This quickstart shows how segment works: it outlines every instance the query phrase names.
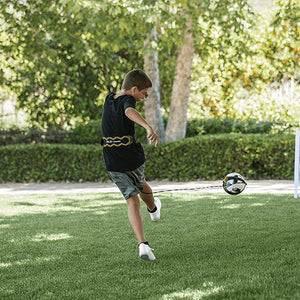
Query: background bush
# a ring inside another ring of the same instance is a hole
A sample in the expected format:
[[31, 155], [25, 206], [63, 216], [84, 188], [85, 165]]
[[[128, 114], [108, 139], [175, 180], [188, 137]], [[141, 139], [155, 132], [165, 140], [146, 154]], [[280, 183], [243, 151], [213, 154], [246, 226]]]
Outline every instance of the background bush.
[[200, 136], [183, 140], [173, 143], [169, 143], [155, 150], [147, 149], [148, 161], [146, 167], [146, 173], [149, 179], [163, 179], [183, 181], [201, 179], [209, 179], [207, 180], [219, 179], [233, 171], [241, 173], [245, 178], [252, 179], [293, 179], [294, 149], [294, 135], [276, 135], [254, 134], [245, 135], [239, 134], [224, 134], [222, 135], [210, 135]]
[[80, 145], [89, 144], [100, 144], [102, 135], [102, 131], [101, 120], [92, 120], [85, 124], [78, 124], [73, 131], [71, 131], [68, 135], [68, 140], [64, 141], [74, 144], [82, 144]]
[[[148, 180], [161, 180], [182, 181], [202, 179], [210, 180], [221, 179], [228, 173], [235, 171], [240, 173], [247, 179], [293, 179], [294, 149], [294, 135], [276, 135], [254, 134], [245, 135], [239, 134], [223, 134], [221, 135], [206, 135], [160, 145], [156, 148], [145, 144], [145, 152], [147, 157], [146, 170], [146, 176]], [[26, 182], [33, 181], [46, 182], [50, 180], [55, 181], [104, 181], [108, 179], [105, 169], [102, 153], [102, 147], [95, 145], [53, 145], [49, 144], [27, 145], [11, 145], [0, 147], [0, 182]]]
[[272, 134], [290, 133], [295, 132], [299, 125], [300, 124], [287, 124], [282, 122], [274, 121], [258, 121], [254, 119], [246, 120], [245, 121], [239, 120], [235, 120], [231, 118], [210, 118], [206, 119], [195, 119], [187, 121], [187, 128], [186, 137], [190, 137], [200, 135], [208, 134], [231, 133], [242, 133], [246, 134], [257, 133], [267, 133], [265, 134], [274, 133]]
[[[80, 145], [95, 144], [100, 144], [102, 134], [101, 123], [101, 119], [97, 120], [92, 120], [85, 124], [78, 123], [74, 129], [67, 131], [51, 128], [46, 131], [44, 131], [34, 128], [21, 129], [15, 128], [7, 130], [0, 130], [0, 146], [15, 144], [36, 144], [40, 143], [59, 144], [76, 144]], [[211, 118], [209, 119], [192, 119], [187, 122], [187, 128], [186, 137], [192, 137], [200, 135], [227, 133], [242, 133], [246, 134], [255, 133], [273, 133], [273, 134], [294, 132], [298, 126], [292, 124], [288, 124], [272, 121], [265, 121], [249, 120], [245, 121], [235, 120], [231, 118]], [[146, 133], [145, 129], [140, 126], [136, 125], [136, 140], [142, 143], [147, 143]], [[164, 119], [165, 123], [168, 121]]]
[[102, 181], [107, 179], [102, 154], [102, 148], [94, 145], [61, 145], [39, 144], [37, 145], [12, 145], [0, 147], [0, 182], [28, 182], [33, 181], [37, 182], [58, 181], [73, 181], [77, 182], [84, 181]]
[[70, 141], [69, 136], [69, 132], [57, 129], [48, 129], [47, 131], [43, 131], [36, 128], [25, 128], [21, 129], [17, 128], [13, 128], [8, 130], [0, 130], [0, 146], [8, 145], [21, 144], [30, 144], [47, 143], [51, 143], [58, 144], [67, 143]]

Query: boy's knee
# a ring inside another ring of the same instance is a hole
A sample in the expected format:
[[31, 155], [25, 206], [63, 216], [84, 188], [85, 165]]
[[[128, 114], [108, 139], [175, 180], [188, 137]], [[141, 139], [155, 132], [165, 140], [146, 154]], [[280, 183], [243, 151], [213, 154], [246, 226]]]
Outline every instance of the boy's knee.
[[152, 194], [152, 190], [151, 188], [145, 180], [144, 179], [143, 186], [143, 191], [140, 193], [147, 194]]
[[142, 198], [145, 194], [146, 196], [149, 195], [153, 195], [153, 193], [151, 189], [149, 190], [145, 190], [144, 188], [143, 192], [142, 190], [140, 194]]
[[129, 207], [130, 206], [138, 208], [140, 207], [140, 200], [138, 196], [139, 195], [133, 195], [135, 196], [131, 196], [127, 199], [127, 203]]

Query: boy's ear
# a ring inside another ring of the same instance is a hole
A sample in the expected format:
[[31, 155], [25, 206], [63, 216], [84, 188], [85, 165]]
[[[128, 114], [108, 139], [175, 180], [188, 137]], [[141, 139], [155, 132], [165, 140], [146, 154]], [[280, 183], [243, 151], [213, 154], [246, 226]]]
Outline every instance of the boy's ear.
[[135, 93], [139, 91], [137, 87], [135, 86], [134, 85], [131, 89], [133, 93], [134, 92]]

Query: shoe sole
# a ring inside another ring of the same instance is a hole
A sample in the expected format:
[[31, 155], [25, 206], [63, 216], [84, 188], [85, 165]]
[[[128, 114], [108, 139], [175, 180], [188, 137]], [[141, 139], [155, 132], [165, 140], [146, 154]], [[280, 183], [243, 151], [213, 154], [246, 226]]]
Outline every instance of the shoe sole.
[[146, 255], [142, 255], [139, 257], [143, 260], [152, 261], [156, 259], [154, 258], [155, 259], [150, 259], [148, 255], [144, 254]]
[[140, 255], [141, 259], [146, 260], [150, 260], [148, 255], [141, 255], [141, 257]]

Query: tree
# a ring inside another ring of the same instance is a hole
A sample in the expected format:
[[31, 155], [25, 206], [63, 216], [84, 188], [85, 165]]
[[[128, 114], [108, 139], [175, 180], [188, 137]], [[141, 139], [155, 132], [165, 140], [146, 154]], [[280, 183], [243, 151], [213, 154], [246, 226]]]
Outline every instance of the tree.
[[146, 120], [151, 124], [153, 124], [153, 129], [157, 132], [160, 142], [165, 142], [165, 136], [164, 125], [162, 116], [161, 112], [160, 93], [159, 73], [158, 62], [158, 53], [156, 49], [152, 49], [151, 44], [157, 45], [157, 30], [155, 25], [145, 43], [146, 52], [145, 57], [145, 71], [152, 79], [153, 84], [152, 91], [149, 96], [149, 97], [145, 102], [145, 110]]
[[[190, 114], [197, 107], [198, 113], [192, 113], [193, 117], [208, 117], [253, 118], [267, 120], [281, 120], [289, 121], [296, 120], [296, 113], [291, 111], [290, 107], [278, 104], [270, 93], [277, 86], [278, 91], [288, 84], [291, 79], [296, 93], [299, 70], [299, 35], [299, 24], [295, 21], [299, 19], [299, 0], [278, 2], [269, 17], [254, 15], [251, 11], [246, 13], [250, 13], [250, 17], [244, 17], [242, 22], [236, 22], [232, 11], [221, 19], [217, 22], [226, 22], [229, 26], [221, 26], [217, 23], [207, 26], [208, 30], [204, 31], [203, 38], [203, 45], [213, 45], [204, 49], [199, 39], [195, 43], [195, 63], [193, 67], [193, 91], [191, 97]], [[298, 97], [294, 96], [290, 101], [295, 108]], [[234, 30], [229, 30], [231, 25]], [[207, 56], [206, 51], [210, 52]]]
[[[176, 20], [179, 25], [183, 22], [187, 25], [183, 35], [183, 40], [178, 48], [176, 70], [172, 90], [172, 97], [170, 105], [170, 112], [166, 132], [166, 140], [169, 141], [181, 139], [185, 137], [185, 133], [190, 85], [190, 78], [194, 54], [194, 50], [197, 49], [197, 54], [204, 60], [210, 55], [210, 51], [220, 47], [222, 53], [220, 62], [226, 60], [226, 50], [231, 44], [232, 34], [237, 35], [243, 35], [248, 25], [250, 25], [249, 18], [252, 15], [249, 7], [245, 1], [241, 0], [225, 0], [223, 1], [195, 1], [191, 2], [179, 1], [177, 3], [178, 14]], [[245, 48], [243, 43], [239, 44], [236, 50], [242, 54], [246, 54], [248, 50]], [[211, 35], [211, 28], [215, 26], [221, 33], [215, 37]], [[223, 68], [223, 64], [221, 63], [215, 68]], [[232, 65], [236, 64], [233, 61]]]
[[192, 22], [188, 21], [185, 29], [183, 33], [183, 40], [180, 44], [178, 50], [177, 58], [177, 62], [171, 97], [171, 102], [170, 109], [169, 118], [166, 129], [166, 141], [172, 141], [182, 139], [184, 138], [186, 133], [187, 113], [189, 94], [189, 87], [191, 75], [191, 71], [193, 59], [194, 49], [194, 40], [191, 32], [192, 26]]
[[19, 107], [24, 109], [29, 113], [32, 124], [43, 127], [56, 126], [62, 127], [73, 119], [86, 120], [98, 118], [101, 114], [101, 107], [103, 94], [119, 87], [121, 75], [133, 67], [137, 67], [139, 44], [128, 27], [127, 23], [135, 25], [135, 21], [131, 13], [117, 5], [108, 5], [104, 1], [100, 3], [83, 2], [68, 0], [64, 1], [54, 0], [49, 2], [41, 1], [31, 1], [7, 0], [0, 3], [1, 13], [1, 18], [8, 26], [2, 29], [8, 38], [2, 50], [8, 61], [14, 60], [18, 62], [11, 66], [11, 74], [6, 77], [6, 84], [17, 92]]
[[281, 0], [277, 2], [278, 6], [276, 12], [271, 21], [271, 25], [267, 35], [262, 46], [264, 49], [266, 57], [274, 68], [272, 76], [275, 81], [285, 80], [292, 77], [297, 69], [299, 70], [300, 54], [300, 22], [299, 24], [300, 16], [300, 0]]
[[[150, 101], [145, 103], [145, 116], [164, 139], [161, 106], [165, 117], [170, 114], [165, 134], [168, 141], [184, 138], [190, 91], [190, 75], [193, 67], [192, 81], [200, 83], [196, 105], [208, 110], [212, 116], [234, 116], [233, 104], [235, 92], [240, 86], [247, 91], [261, 88], [258, 84], [293, 73], [299, 62], [299, 28], [297, 4], [299, 0], [282, 1], [284, 9], [279, 12], [273, 23], [274, 29], [264, 44], [264, 50], [258, 49], [261, 44], [249, 33], [255, 21], [253, 13], [244, 0], [224, 0], [220, 1], [196, 0], [192, 1], [180, 0], [165, 1], [159, 0], [117, 0], [87, 1], [65, 0], [36, 1], [4, 0], [0, 2], [0, 39], [2, 46], [0, 51], [2, 83], [15, 91], [18, 96], [19, 106], [25, 109], [30, 115], [32, 124], [38, 124], [43, 127], [56, 126], [64, 126], [74, 120], [84, 121], [100, 118], [104, 94], [120, 88], [124, 76], [131, 68], [144, 68], [153, 78], [154, 86]], [[268, 61], [268, 70], [262, 69], [264, 63]]]

